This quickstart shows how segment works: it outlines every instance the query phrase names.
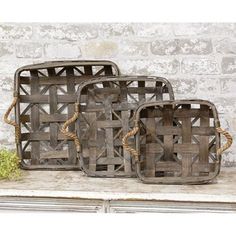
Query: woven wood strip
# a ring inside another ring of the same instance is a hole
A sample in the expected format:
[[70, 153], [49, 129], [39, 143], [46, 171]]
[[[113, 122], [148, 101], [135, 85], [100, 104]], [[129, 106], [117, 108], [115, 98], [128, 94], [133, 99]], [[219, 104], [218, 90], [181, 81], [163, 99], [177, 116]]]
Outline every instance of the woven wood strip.
[[[78, 135], [81, 145], [81, 150], [79, 154], [82, 170], [86, 172], [88, 176], [109, 177], [119, 177], [117, 176], [131, 177], [135, 176], [135, 166], [129, 152], [123, 149], [122, 140], [123, 135], [133, 128], [134, 122], [134, 111], [138, 105], [146, 101], [160, 101], [164, 95], [170, 99], [174, 99], [173, 91], [171, 85], [166, 79], [157, 77], [137, 76], [121, 76], [115, 78], [107, 77], [85, 81], [79, 85], [77, 105], [80, 112], [78, 120]], [[147, 122], [152, 127], [156, 125], [152, 122]], [[108, 84], [110, 87], [106, 88]], [[87, 99], [83, 98], [84, 95]]]
[[[73, 138], [68, 138], [60, 132], [62, 124], [69, 118], [73, 116], [75, 109], [74, 104], [77, 98], [76, 93], [79, 84], [84, 81], [92, 78], [108, 76], [118, 76], [120, 72], [116, 64], [109, 61], [55, 61], [25, 66], [18, 69], [15, 74], [15, 93], [17, 99], [15, 111], [15, 120], [18, 129], [19, 126], [19, 135], [17, 147], [17, 152], [21, 159], [21, 164], [23, 168], [28, 169], [79, 169], [77, 153]], [[75, 123], [68, 126], [70, 132], [75, 132]]]
[[[220, 150], [219, 121], [217, 111], [213, 103], [202, 100], [180, 100], [178, 101], [170, 101], [145, 103], [139, 106], [136, 111], [135, 118], [140, 131], [135, 135], [136, 143], [136, 151], [138, 154], [138, 160], [136, 163], [136, 170], [139, 177], [145, 183], [185, 184], [197, 184], [209, 182], [219, 174], [221, 158], [217, 150]], [[223, 148], [227, 148], [231, 145], [232, 139], [228, 138], [228, 143]], [[231, 136], [226, 132], [225, 136]], [[124, 140], [125, 145], [128, 139]]]

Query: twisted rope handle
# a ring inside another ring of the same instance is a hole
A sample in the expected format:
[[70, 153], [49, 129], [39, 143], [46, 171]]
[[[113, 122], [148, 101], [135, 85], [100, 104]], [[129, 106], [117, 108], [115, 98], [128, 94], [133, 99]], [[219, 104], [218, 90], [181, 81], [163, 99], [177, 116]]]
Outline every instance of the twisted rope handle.
[[4, 115], [4, 122], [15, 127], [15, 139], [17, 144], [19, 143], [20, 131], [20, 127], [16, 122], [11, 120], [8, 118], [12, 110], [16, 105], [18, 100], [18, 97], [14, 96], [14, 98], [11, 104]]
[[227, 140], [227, 143], [221, 147], [217, 150], [217, 155], [220, 155], [227, 149], [232, 145], [233, 140], [231, 135], [226, 131], [220, 127], [217, 127], [216, 130], [217, 132], [224, 135]]
[[139, 154], [138, 154], [137, 150], [136, 150], [132, 148], [128, 145], [128, 141], [129, 137], [134, 136], [139, 130], [138, 124], [136, 123], [133, 129], [126, 134], [122, 139], [122, 144], [125, 150], [131, 153], [131, 155], [135, 158], [135, 162], [138, 162], [139, 161], [139, 157], [138, 159]]
[[78, 119], [79, 115], [79, 111], [76, 111], [73, 116], [64, 123], [61, 129], [61, 132], [66, 136], [74, 140], [74, 141], [76, 148], [77, 152], [80, 152], [80, 142], [76, 134], [68, 131], [67, 128], [67, 127]]

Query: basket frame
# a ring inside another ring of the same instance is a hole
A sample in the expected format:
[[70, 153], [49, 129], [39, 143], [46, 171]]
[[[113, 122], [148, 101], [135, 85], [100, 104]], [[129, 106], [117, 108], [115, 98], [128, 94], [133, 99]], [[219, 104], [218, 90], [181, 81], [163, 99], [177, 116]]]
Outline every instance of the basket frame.
[[[140, 160], [136, 162], [136, 171], [137, 175], [142, 182], [149, 184], [203, 184], [207, 183], [211, 181], [220, 173], [221, 159], [221, 155], [216, 152], [216, 158], [215, 167], [214, 171], [207, 176], [196, 176], [166, 177], [168, 176], [162, 177], [148, 177], [143, 174], [141, 170], [140, 155], [140, 130], [135, 135], [135, 144], [137, 152]], [[140, 115], [143, 109], [158, 106], [163, 106], [168, 105], [174, 107], [180, 104], [183, 105], [194, 105], [192, 104], [199, 105], [208, 106], [212, 111], [214, 122], [214, 128], [220, 127], [220, 123], [217, 110], [214, 104], [209, 101], [205, 100], [197, 100], [194, 99], [190, 100], [180, 100], [170, 101], [156, 102], [144, 103], [139, 106], [135, 112], [135, 121], [139, 124], [140, 119]], [[217, 151], [220, 147], [221, 143], [220, 139], [220, 135], [215, 128], [214, 134], [215, 138], [215, 145]]]
[[[81, 115], [82, 110], [81, 107], [82, 100], [81, 97], [83, 90], [87, 87], [92, 86], [102, 82], [126, 82], [124, 83], [131, 82], [152, 82], [163, 83], [164, 87], [166, 87], [168, 95], [170, 99], [174, 99], [174, 95], [172, 86], [168, 80], [162, 77], [148, 76], [120, 76], [118, 77], [109, 77], [90, 79], [92, 80], [82, 82], [79, 86], [78, 89], [78, 97], [76, 105], [76, 111], [77, 109]], [[136, 177], [136, 175], [135, 171], [124, 171], [120, 173], [115, 173], [115, 171], [106, 171], [102, 172], [94, 170], [95, 169], [91, 170], [90, 168], [86, 168], [86, 166], [84, 162], [83, 151], [79, 151], [78, 153], [80, 162], [81, 169], [89, 176], [94, 177]], [[131, 126], [125, 128], [125, 132], [132, 128], [132, 127], [131, 123], [134, 124], [133, 122], [129, 122]], [[132, 157], [131, 159], [129, 155], [127, 151], [125, 154], [128, 160], [131, 161]], [[78, 137], [81, 142], [81, 140], [80, 131], [78, 131]], [[133, 111], [135, 110], [136, 106], [132, 108], [132, 112]], [[125, 109], [126, 112], [129, 109]], [[78, 130], [80, 130], [80, 127], [78, 127]], [[83, 145], [81, 145], [82, 147], [83, 149]], [[123, 107], [121, 110], [124, 109]], [[141, 100], [140, 103], [141, 105]], [[124, 134], [124, 129], [123, 132]]]
[[[24, 66], [16, 70], [14, 77], [14, 97], [18, 98], [14, 108], [15, 114], [15, 121], [20, 130], [22, 126], [20, 105], [22, 96], [20, 94], [20, 86], [22, 82], [21, 75], [24, 72], [43, 70], [51, 71], [51, 73], [54, 73], [55, 68], [66, 68], [66, 72], [69, 71], [66, 77], [74, 76], [75, 80], [77, 84], [85, 80], [90, 79], [94, 77], [92, 70], [93, 67], [103, 67], [107, 75], [112, 75], [116, 76], [120, 75], [120, 71], [118, 67], [114, 62], [106, 60], [74, 60], [70, 61], [69, 60], [65, 61], [50, 61], [38, 64], [35, 64]], [[62, 133], [60, 136], [60, 140], [67, 140], [69, 149], [68, 148], [69, 152], [70, 158], [75, 159], [69, 164], [38, 164], [38, 160], [33, 164], [25, 164], [25, 157], [23, 153], [22, 140], [22, 135], [21, 130], [20, 132], [19, 139], [16, 143], [17, 153], [21, 160], [21, 168], [31, 170], [43, 169], [58, 170], [69, 170], [80, 169], [80, 168], [76, 160], [77, 159], [76, 150], [73, 140], [66, 138]], [[78, 82], [75, 77], [76, 77], [70, 68], [76, 68], [79, 67], [83, 67], [85, 75], [78, 76]], [[66, 119], [74, 112], [74, 103], [76, 99], [75, 90], [74, 95], [74, 101], [73, 103], [68, 103], [68, 115]], [[39, 82], [36, 81], [34, 86], [31, 86], [31, 90], [35, 90], [37, 94], [39, 91]], [[35, 116], [32, 109], [31, 119], [33, 119], [37, 126], [37, 122], [35, 122], [38, 118], [38, 110]], [[74, 90], [72, 83], [65, 84], [67, 89]], [[52, 95], [56, 100], [56, 92], [52, 89]], [[39, 150], [37, 142], [33, 142], [37, 150]], [[70, 125], [70, 131], [74, 131], [74, 127]], [[53, 106], [56, 113], [55, 105], [50, 106], [51, 110]], [[32, 155], [36, 155], [31, 152], [31, 158], [32, 160]], [[54, 84], [50, 86], [55, 88]], [[61, 132], [59, 128], [57, 132]], [[60, 79], [59, 75], [58, 77], [59, 81]], [[38, 156], [41, 154], [36, 154]], [[35, 159], [39, 158], [37, 157]]]

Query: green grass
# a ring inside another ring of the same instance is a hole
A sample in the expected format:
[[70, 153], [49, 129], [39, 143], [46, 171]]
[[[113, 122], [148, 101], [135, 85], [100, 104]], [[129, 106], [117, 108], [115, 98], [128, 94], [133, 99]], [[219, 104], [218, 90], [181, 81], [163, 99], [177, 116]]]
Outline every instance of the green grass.
[[9, 151], [5, 149], [0, 149], [0, 179], [4, 179], [15, 180], [19, 179], [21, 175], [21, 172], [19, 166], [19, 158], [15, 152]]

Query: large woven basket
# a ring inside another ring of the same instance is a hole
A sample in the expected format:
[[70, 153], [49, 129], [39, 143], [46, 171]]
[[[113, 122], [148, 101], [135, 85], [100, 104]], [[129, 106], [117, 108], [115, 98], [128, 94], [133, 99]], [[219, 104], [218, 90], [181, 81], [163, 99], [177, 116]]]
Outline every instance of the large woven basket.
[[[148, 183], [181, 184], [199, 184], [208, 182], [215, 178], [220, 173], [221, 153], [231, 145], [232, 139], [228, 133], [220, 128], [220, 124], [216, 108], [211, 102], [203, 100], [180, 100], [178, 101], [169, 101], [145, 103], [140, 105], [135, 112], [135, 127], [131, 131], [127, 133], [123, 139], [124, 148], [132, 154], [136, 161], [136, 171], [138, 176], [143, 182]], [[227, 142], [222, 148], [220, 142], [220, 133], [222, 133], [227, 137]], [[135, 135], [135, 140], [131, 139]], [[130, 137], [130, 143], [127, 142]]]
[[[30, 65], [19, 68], [15, 73], [14, 92], [14, 100], [4, 117], [6, 122], [15, 126], [16, 134], [17, 152], [21, 159], [21, 166], [26, 169], [72, 169], [79, 168], [78, 163], [76, 148], [72, 139], [66, 137], [60, 132], [61, 126], [68, 118], [74, 114], [74, 104], [77, 99], [76, 91], [78, 86], [82, 81], [97, 77], [119, 75], [119, 69], [115, 63], [108, 61], [52, 61], [39, 64]], [[15, 121], [9, 120], [8, 116], [13, 108], [15, 109]], [[72, 133], [76, 127], [70, 124], [69, 129]]]
[[[78, 96], [76, 107], [77, 112], [63, 127], [63, 131], [67, 136], [75, 139], [77, 146], [82, 170], [89, 176], [110, 177], [130, 177], [135, 176], [135, 171], [134, 164], [130, 156], [129, 152], [125, 151], [122, 146], [122, 136], [126, 133], [134, 126], [134, 111], [138, 105], [146, 101], [159, 101], [165, 99], [174, 99], [173, 91], [171, 85], [166, 79], [158, 77], [136, 76], [121, 76], [119, 77], [106, 77], [85, 81], [79, 85]], [[78, 117], [77, 125], [78, 137], [74, 134], [70, 132], [68, 133], [66, 127], [77, 119]]]

